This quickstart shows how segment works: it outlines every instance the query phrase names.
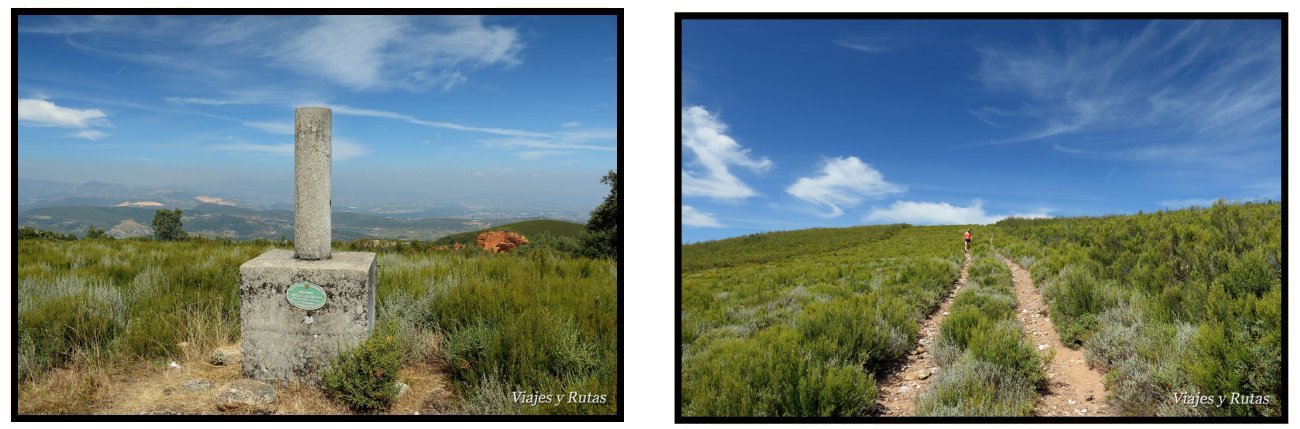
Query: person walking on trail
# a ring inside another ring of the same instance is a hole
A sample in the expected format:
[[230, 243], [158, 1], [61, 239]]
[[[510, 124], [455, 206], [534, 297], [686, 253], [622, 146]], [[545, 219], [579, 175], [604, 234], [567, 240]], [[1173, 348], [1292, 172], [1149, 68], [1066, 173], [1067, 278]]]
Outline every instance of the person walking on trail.
[[971, 231], [968, 229], [964, 234], [965, 248], [965, 252], [968, 253], [970, 249], [972, 237]]

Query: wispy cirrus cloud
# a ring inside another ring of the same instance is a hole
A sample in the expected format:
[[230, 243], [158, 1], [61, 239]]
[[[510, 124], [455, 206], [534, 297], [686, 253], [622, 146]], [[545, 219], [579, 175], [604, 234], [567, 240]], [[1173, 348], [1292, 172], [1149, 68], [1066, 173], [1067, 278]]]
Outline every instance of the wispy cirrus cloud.
[[[1261, 154], [1260, 159], [1275, 159], [1280, 141], [1281, 106], [1281, 43], [1278, 28], [1231, 21], [1153, 21], [1129, 35], [1109, 36], [1093, 31], [1084, 22], [1061, 40], [1042, 39], [1030, 46], [978, 44], [974, 47], [982, 60], [975, 78], [990, 90], [1012, 96], [1007, 106], [986, 106], [969, 110], [975, 118], [995, 126], [1003, 126], [1003, 120], [1031, 124], [1028, 129], [990, 143], [995, 144], [1019, 143], [1066, 137], [1100, 137], [1091, 152], [1124, 159], [1142, 159], [1225, 167], [1241, 166], [1221, 157], [1246, 152]], [[1155, 130], [1184, 137], [1181, 141], [1162, 143], [1141, 142], [1138, 138], [1123, 143], [1107, 137]]]
[[980, 225], [991, 224], [1010, 217], [1033, 219], [1038, 218], [1050, 218], [1050, 210], [1044, 209], [1029, 213], [1018, 213], [992, 214], [985, 211], [981, 201], [977, 199], [968, 206], [957, 206], [944, 202], [896, 201], [886, 208], [873, 208], [863, 220], [869, 223], [904, 223], [916, 225], [956, 225], [975, 224]]
[[[420, 92], [432, 89], [449, 90], [468, 81], [476, 71], [490, 67], [511, 67], [522, 63], [523, 39], [517, 29], [489, 24], [480, 16], [264, 16], [220, 17], [180, 20], [164, 16], [105, 17], [89, 16], [66, 16], [38, 25], [18, 23], [19, 32], [61, 36], [71, 46], [93, 54], [209, 78], [218, 81], [235, 81], [252, 69], [273, 68], [355, 90], [403, 90]], [[168, 39], [168, 48], [141, 52], [133, 49], [140, 41]], [[202, 99], [185, 100], [204, 105]]]
[[797, 199], [828, 207], [831, 211], [822, 215], [826, 217], [838, 217], [844, 213], [843, 208], [856, 206], [865, 198], [871, 198], [904, 192], [906, 187], [886, 181], [881, 173], [855, 156], [837, 157], [825, 160], [817, 176], [800, 178], [785, 191]]
[[[305, 103], [328, 107], [336, 114], [341, 115], [389, 119], [427, 127], [500, 136], [500, 138], [482, 139], [477, 141], [485, 146], [518, 150], [515, 155], [522, 159], [536, 159], [547, 156], [570, 154], [580, 151], [615, 151], [618, 147], [614, 143], [617, 137], [617, 129], [565, 127], [563, 130], [548, 132], [492, 127], [469, 126], [456, 123], [423, 119], [410, 115], [391, 111], [325, 103]], [[217, 106], [244, 104], [279, 104], [260, 96], [253, 98], [240, 96], [232, 99], [217, 99], [186, 97], [165, 97], [170, 102], [176, 104], [195, 104]], [[238, 122], [246, 126], [270, 133], [292, 135], [294, 126], [291, 120], [276, 121], [272, 120], [244, 120], [222, 115], [201, 113], [207, 116]]]
[[897, 49], [896, 41], [891, 38], [875, 36], [844, 34], [831, 41], [834, 44], [857, 51], [872, 53], [879, 53]]
[[682, 195], [690, 197], [704, 197], [722, 201], [736, 202], [758, 195], [756, 191], [733, 174], [730, 167], [737, 167], [761, 174], [772, 168], [773, 163], [765, 157], [752, 158], [749, 151], [727, 134], [729, 126], [702, 106], [692, 106], [682, 110], [682, 147], [694, 157], [682, 169]]
[[468, 126], [449, 122], [427, 120], [400, 113], [375, 109], [359, 108], [342, 105], [327, 105], [335, 114], [385, 118], [399, 120], [413, 124], [437, 128], [476, 132], [518, 137], [555, 138], [556, 136], [548, 133], [502, 128]]

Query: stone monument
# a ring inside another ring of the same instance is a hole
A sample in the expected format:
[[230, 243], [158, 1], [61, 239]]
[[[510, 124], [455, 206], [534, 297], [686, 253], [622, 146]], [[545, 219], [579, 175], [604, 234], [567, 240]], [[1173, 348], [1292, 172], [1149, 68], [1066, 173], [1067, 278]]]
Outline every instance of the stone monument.
[[340, 351], [360, 343], [371, 334], [375, 320], [376, 255], [368, 252], [331, 252], [331, 110], [323, 107], [302, 107], [295, 110], [295, 217], [294, 250], [271, 250], [240, 266], [242, 376], [250, 379], [316, 383], [319, 379], [318, 370], [326, 366]]

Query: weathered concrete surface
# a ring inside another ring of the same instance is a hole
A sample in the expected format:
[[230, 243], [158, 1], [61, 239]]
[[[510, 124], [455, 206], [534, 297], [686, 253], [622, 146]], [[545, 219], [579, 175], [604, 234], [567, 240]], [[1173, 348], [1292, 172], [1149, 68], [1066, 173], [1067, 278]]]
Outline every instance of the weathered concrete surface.
[[332, 122], [330, 109], [322, 107], [302, 107], [295, 110], [295, 254], [301, 260], [322, 260], [331, 258], [331, 194]]
[[[376, 256], [372, 252], [342, 252], [334, 254], [331, 259], [315, 261], [296, 259], [293, 252], [285, 250], [271, 250], [245, 263], [240, 268], [242, 356], [242, 377], [254, 379], [316, 383], [319, 379], [318, 370], [326, 366], [341, 350], [359, 343], [368, 337], [374, 325], [375, 309]], [[303, 310], [289, 304], [285, 292], [292, 284], [305, 281], [318, 285], [326, 291], [326, 304], [317, 310]]]

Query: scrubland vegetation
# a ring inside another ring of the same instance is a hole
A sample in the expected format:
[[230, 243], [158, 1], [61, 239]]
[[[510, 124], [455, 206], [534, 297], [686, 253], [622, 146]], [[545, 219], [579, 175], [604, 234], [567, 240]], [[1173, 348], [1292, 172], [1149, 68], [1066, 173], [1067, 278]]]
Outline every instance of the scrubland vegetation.
[[[616, 411], [617, 291], [617, 260], [578, 257], [534, 243], [513, 254], [491, 255], [469, 250], [458, 253], [404, 250], [379, 250], [377, 321], [402, 349], [402, 365], [437, 363], [445, 367], [460, 402], [458, 413], [534, 413], [611, 414]], [[171, 361], [201, 361], [216, 346], [239, 341], [239, 265], [272, 248], [291, 248], [285, 243], [191, 239], [165, 243], [146, 239], [68, 241], [24, 236], [18, 243], [18, 304], [19, 414], [94, 413], [126, 373], [139, 374], [141, 366], [160, 371]], [[530, 407], [512, 401], [511, 391], [586, 392], [604, 396], [604, 403]], [[39, 388], [55, 372], [74, 375], [75, 382], [60, 389]], [[355, 243], [340, 246], [343, 250], [360, 246]]]
[[[1015, 317], [1016, 301], [1010, 272], [1000, 258], [1004, 255], [1031, 271], [1060, 337], [1070, 347], [1082, 347], [1089, 365], [1104, 374], [1109, 404], [1118, 414], [1141, 416], [1278, 416], [1282, 411], [1282, 213], [1280, 203], [1218, 204], [1213, 207], [1096, 218], [1011, 219], [977, 229], [968, 285], [956, 296], [932, 350], [942, 369], [916, 402], [917, 415], [1028, 416], [1045, 385], [1044, 360], [1026, 339]], [[856, 416], [872, 414], [880, 373], [915, 344], [918, 321], [938, 303], [960, 272], [962, 227], [917, 227], [891, 225], [769, 233], [682, 246], [681, 324], [682, 412], [684, 416]], [[1177, 395], [1225, 395], [1224, 407], [1181, 404]]]
[[[1105, 373], [1111, 403], [1130, 415], [1202, 415], [1277, 416], [1282, 412], [1281, 348], [1283, 251], [1281, 246], [1282, 214], [1281, 204], [1226, 204], [1220, 201], [1211, 207], [1125, 216], [1036, 220], [1006, 220], [996, 226], [1008, 234], [1000, 249], [1030, 269], [1050, 306], [1050, 315], [1064, 341], [1084, 349], [1089, 364]], [[1230, 400], [1223, 407], [1191, 406], [1176, 401], [1175, 394], [1223, 395]], [[1236, 393], [1239, 403], [1230, 403]]]
[[920, 319], [938, 304], [958, 275], [963, 257], [957, 227], [917, 228], [898, 225], [773, 233], [683, 246], [682, 303], [682, 414], [688, 416], [857, 416], [870, 414], [875, 406], [877, 373], [909, 350], [915, 342]]
[[1017, 304], [1010, 270], [998, 258], [987, 256], [988, 250], [979, 247], [965, 287], [956, 296], [947, 316], [940, 326], [940, 332], [934, 348], [935, 356], [942, 370], [929, 390], [921, 393], [917, 403], [917, 415], [958, 416], [1027, 416], [1033, 413], [1038, 389], [1044, 386], [1045, 378], [1039, 357], [1024, 336], [1014, 313]]

